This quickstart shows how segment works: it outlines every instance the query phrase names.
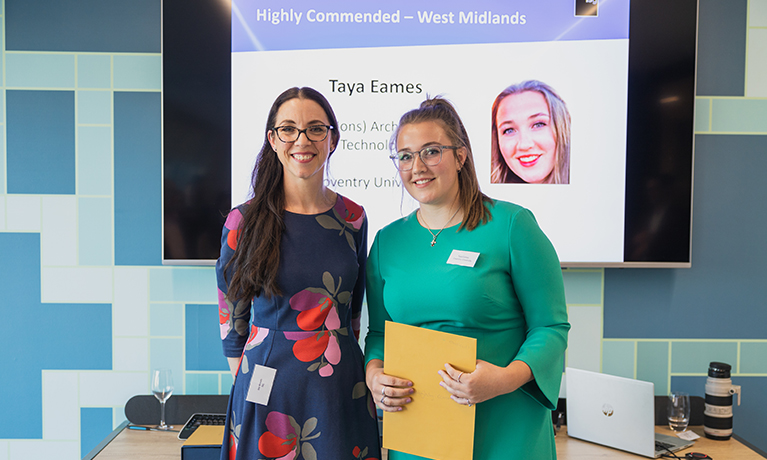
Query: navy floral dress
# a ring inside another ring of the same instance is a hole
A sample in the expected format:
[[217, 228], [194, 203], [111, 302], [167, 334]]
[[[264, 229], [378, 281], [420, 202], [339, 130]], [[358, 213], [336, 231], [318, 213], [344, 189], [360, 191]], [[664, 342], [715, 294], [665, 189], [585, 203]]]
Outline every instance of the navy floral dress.
[[[234, 254], [239, 229], [247, 203], [231, 210], [223, 230], [221, 255], [216, 266], [221, 334], [225, 356], [241, 358], [230, 396], [221, 459], [340, 460], [381, 459], [375, 408], [365, 382], [362, 353], [358, 343], [367, 253], [367, 221], [363, 208], [352, 201], [339, 195], [333, 208], [322, 214], [304, 215], [285, 212], [278, 281], [283, 296], [261, 297], [233, 304], [227, 296], [227, 280], [231, 280], [231, 268], [224, 277], [224, 268]], [[277, 369], [273, 386], [267, 406], [246, 401], [255, 365]]]

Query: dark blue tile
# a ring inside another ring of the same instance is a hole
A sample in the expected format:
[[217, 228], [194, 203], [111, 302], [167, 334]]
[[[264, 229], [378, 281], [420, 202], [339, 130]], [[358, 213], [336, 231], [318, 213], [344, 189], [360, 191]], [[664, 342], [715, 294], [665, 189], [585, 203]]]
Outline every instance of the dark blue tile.
[[73, 91], [25, 91], [7, 90], [6, 95], [7, 133], [7, 189], [9, 194], [74, 194], [76, 190], [75, 139], [75, 99]]
[[155, 53], [160, 52], [160, 32], [161, 0], [88, 0], [66, 1], [42, 0], [5, 0], [6, 50], [36, 51], [118, 52], [134, 52]]
[[185, 341], [186, 345], [185, 358], [187, 371], [224, 371], [229, 369], [227, 362], [223, 355], [220, 337], [218, 310], [217, 305], [201, 305], [187, 304], [185, 311]]
[[748, 0], [699, 0], [699, 9], [697, 65], [697, 96], [744, 96], [747, 25]]
[[160, 92], [114, 92], [114, 153], [115, 265], [161, 265], [161, 211], [161, 139]]
[[40, 235], [31, 233], [0, 233], [0, 290], [2, 297], [0, 304], [0, 351], [0, 406], [3, 414], [13, 414], [13, 417], [0, 417], [0, 439], [42, 439], [42, 369], [106, 370], [112, 367], [112, 326], [111, 304], [63, 304], [41, 303]]
[[767, 311], [764, 307], [767, 290], [764, 280], [767, 276], [767, 247], [764, 243], [764, 236], [767, 232], [767, 208], [763, 202], [765, 188], [763, 173], [767, 168], [767, 136], [700, 135], [696, 136], [692, 250], [692, 269], [605, 269], [604, 330], [605, 338], [660, 338], [767, 339]]

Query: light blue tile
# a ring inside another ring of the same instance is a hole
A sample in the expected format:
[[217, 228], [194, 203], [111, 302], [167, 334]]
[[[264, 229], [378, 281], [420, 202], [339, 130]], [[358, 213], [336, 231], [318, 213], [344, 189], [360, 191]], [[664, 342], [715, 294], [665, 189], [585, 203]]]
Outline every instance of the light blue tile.
[[183, 305], [178, 303], [170, 304], [153, 304], [150, 304], [150, 336], [180, 337], [183, 336], [184, 329], [183, 312]]
[[79, 247], [79, 265], [109, 266], [113, 265], [113, 208], [111, 198], [91, 197], [81, 197], [78, 201], [78, 219], [79, 233], [78, 237]]
[[701, 133], [710, 132], [710, 121], [711, 99], [707, 98], [696, 98], [695, 105], [695, 133]]
[[[8, 192], [6, 190], [5, 177], [6, 158], [5, 147], [5, 134], [4, 130], [0, 129], [0, 194], [4, 194]], [[4, 107], [4, 91], [2, 91], [3, 95], [3, 107], [0, 107], [0, 112], [5, 112]]]
[[161, 90], [161, 55], [143, 55], [139, 56], [127, 55], [114, 55], [114, 89], [147, 90]]
[[218, 374], [206, 374], [192, 373], [186, 372], [186, 379], [185, 394], [215, 395], [219, 393], [219, 378]]
[[182, 394], [184, 381], [183, 356], [183, 339], [179, 338], [168, 339], [164, 338], [150, 338], [150, 371], [159, 368], [171, 368], [175, 390]]
[[112, 131], [110, 127], [78, 127], [77, 156], [78, 171], [77, 182], [78, 194], [83, 195], [98, 195], [111, 196], [113, 183], [112, 154]]
[[111, 57], [108, 55], [77, 55], [77, 83], [79, 88], [94, 88], [107, 89], [111, 88], [112, 80]]
[[648, 342], [638, 341], [637, 346], [637, 368], [636, 379], [654, 383], [654, 390], [656, 395], [664, 395], [668, 394], [668, 352], [669, 342]]
[[681, 342], [674, 341], [671, 345], [671, 372], [675, 374], [682, 373], [694, 373], [705, 374], [707, 373], [710, 362], [715, 361], [724, 362], [735, 366], [737, 358], [737, 342]]
[[740, 365], [739, 372], [749, 374], [767, 374], [767, 341], [763, 342], [747, 342], [741, 343]]
[[566, 300], [568, 305], [602, 305], [602, 291], [603, 271], [582, 271], [569, 269], [563, 271], [563, 276], [566, 294]]
[[220, 394], [230, 394], [232, 386], [234, 382], [234, 378], [230, 372], [226, 372], [221, 374], [221, 389]]
[[0, 91], [0, 123], [4, 123], [5, 121], [5, 91]]
[[150, 301], [161, 302], [185, 302], [217, 304], [217, 291], [214, 267], [193, 268], [182, 267], [172, 268], [158, 268], [150, 269]]
[[74, 55], [62, 54], [22, 54], [6, 53], [6, 87], [27, 88], [70, 89], [75, 86], [75, 60]]
[[767, 27], [767, 0], [750, 0], [749, 4], [748, 19], [748, 23], [749, 27]]
[[112, 125], [112, 91], [83, 91], [81, 90], [77, 92], [77, 124], [97, 124]]
[[712, 128], [713, 132], [732, 133], [767, 133], [767, 99], [739, 99], [715, 99], [712, 101], [713, 105], [712, 116]]
[[635, 360], [635, 341], [613, 341], [605, 340], [602, 344], [602, 372], [608, 374], [629, 378], [634, 378]]

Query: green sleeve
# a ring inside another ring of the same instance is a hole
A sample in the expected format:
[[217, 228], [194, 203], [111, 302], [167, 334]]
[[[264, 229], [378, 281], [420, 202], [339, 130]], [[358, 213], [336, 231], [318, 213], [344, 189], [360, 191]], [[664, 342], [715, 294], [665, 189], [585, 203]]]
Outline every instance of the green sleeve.
[[374, 359], [384, 359], [384, 329], [385, 321], [391, 320], [384, 306], [383, 297], [383, 291], [384, 283], [380, 271], [380, 261], [379, 257], [380, 241], [380, 230], [376, 236], [367, 259], [366, 288], [366, 294], [368, 310], [369, 326], [365, 341], [365, 364]]
[[525, 362], [531, 368], [534, 379], [521, 388], [545, 407], [552, 410], [556, 408], [564, 363], [564, 356], [570, 324], [568, 323], [563, 280], [560, 264], [553, 246], [538, 225], [530, 210], [523, 209], [513, 215], [510, 230], [511, 271], [513, 285], [522, 306], [527, 328], [525, 340], [515, 359]]

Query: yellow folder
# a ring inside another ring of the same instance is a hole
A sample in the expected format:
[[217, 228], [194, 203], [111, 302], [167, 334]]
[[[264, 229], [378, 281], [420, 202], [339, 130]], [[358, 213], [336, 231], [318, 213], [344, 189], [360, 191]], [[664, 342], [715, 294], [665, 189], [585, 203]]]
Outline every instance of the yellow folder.
[[404, 410], [397, 412], [384, 412], [383, 425], [383, 447], [390, 449], [438, 460], [471, 460], [473, 456], [474, 424], [476, 407], [459, 404], [452, 400], [449, 393], [439, 385], [441, 378], [437, 370], [445, 370], [444, 364], [448, 363], [466, 373], [473, 372], [476, 362], [476, 339], [387, 321], [385, 327], [384, 373], [411, 380], [415, 391], [412, 397], [413, 401], [405, 406]]

